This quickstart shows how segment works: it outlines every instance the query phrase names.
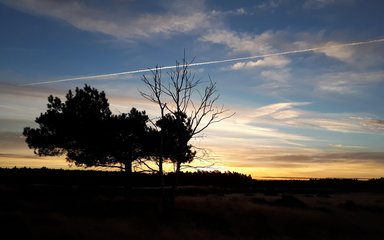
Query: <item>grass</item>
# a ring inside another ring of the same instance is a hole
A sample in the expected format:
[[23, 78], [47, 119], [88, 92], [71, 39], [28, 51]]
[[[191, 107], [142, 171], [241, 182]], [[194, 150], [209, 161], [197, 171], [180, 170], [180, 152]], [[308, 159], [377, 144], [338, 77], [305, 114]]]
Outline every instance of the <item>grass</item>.
[[25, 185], [8, 185], [0, 186], [0, 224], [2, 239], [18, 238], [39, 239], [192, 239], [328, 239], [382, 239], [384, 235], [383, 223], [384, 209], [384, 193], [358, 193], [310, 194], [292, 194], [276, 193], [272, 195], [262, 193], [234, 194], [208, 194], [181, 195], [177, 198], [174, 211], [163, 211], [159, 199], [156, 195], [142, 194], [127, 196], [123, 188], [95, 186], [91, 187], [82, 186]]

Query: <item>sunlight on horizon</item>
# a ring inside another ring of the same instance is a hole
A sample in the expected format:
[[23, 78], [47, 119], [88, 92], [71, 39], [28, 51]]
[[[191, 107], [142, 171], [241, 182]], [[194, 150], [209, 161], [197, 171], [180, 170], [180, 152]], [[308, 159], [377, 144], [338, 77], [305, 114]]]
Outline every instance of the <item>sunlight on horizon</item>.
[[[381, 178], [384, 174], [384, 169], [380, 166], [378, 166], [373, 163], [368, 164], [364, 163], [351, 163], [347, 164], [339, 163], [332, 163], [325, 165], [308, 164], [308, 165], [278, 167], [274, 166], [272, 162], [268, 163], [264, 162], [253, 166], [244, 166], [242, 167], [229, 165], [234, 159], [223, 159], [223, 160], [211, 166], [208, 166], [212, 163], [209, 160], [204, 162], [196, 161], [190, 165], [195, 166], [199, 166], [199, 169], [191, 168], [184, 169], [183, 171], [195, 171], [199, 170], [204, 171], [236, 172], [252, 176], [255, 179], [299, 179], [322, 178], [341, 178], [366, 179]], [[31, 158], [13, 157], [8, 157], [0, 156], [0, 168], [25, 168], [43, 168], [43, 167], [55, 169], [81, 170], [121, 171], [114, 168], [94, 167], [90, 167], [86, 168], [82, 167], [78, 167], [73, 164], [68, 163], [64, 157], [40, 157], [31, 155]], [[173, 171], [173, 165], [169, 163], [165, 165], [165, 170], [169, 172]]]

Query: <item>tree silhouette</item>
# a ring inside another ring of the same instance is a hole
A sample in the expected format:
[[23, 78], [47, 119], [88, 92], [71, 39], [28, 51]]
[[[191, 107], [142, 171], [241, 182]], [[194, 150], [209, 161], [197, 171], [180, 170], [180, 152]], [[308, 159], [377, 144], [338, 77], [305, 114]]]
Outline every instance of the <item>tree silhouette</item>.
[[66, 96], [66, 101], [63, 103], [60, 98], [50, 95], [48, 98], [47, 111], [36, 118], [35, 122], [40, 126], [37, 128], [32, 128], [28, 127], [24, 128], [23, 134], [29, 147], [39, 156], [51, 156], [66, 155], [67, 161], [72, 162], [76, 165], [86, 167], [97, 166], [118, 168], [124, 170], [128, 173], [132, 173], [132, 162], [142, 156], [142, 148], [143, 138], [147, 129], [146, 123], [149, 117], [144, 113], [132, 108], [128, 114], [112, 115], [105, 93], [86, 85], [83, 89], [76, 88], [74, 94], [70, 89]]
[[[212, 124], [223, 120], [232, 116], [233, 114], [223, 116], [226, 111], [222, 106], [220, 107], [215, 104], [219, 96], [216, 90], [216, 84], [210, 80], [206, 85], [200, 80], [196, 79], [189, 69], [192, 62], [187, 62], [184, 57], [181, 63], [176, 62], [175, 70], [168, 73], [169, 78], [164, 81], [161, 74], [161, 68], [157, 67], [152, 73], [151, 78], [144, 75], [142, 79], [149, 91], [145, 92], [141, 92], [141, 95], [148, 100], [158, 105], [160, 110], [160, 120], [157, 121], [157, 125], [160, 129], [159, 145], [160, 145], [157, 157], [157, 163], [159, 167], [159, 174], [163, 180], [163, 165], [164, 161], [169, 160], [176, 164], [176, 178], [175, 183], [177, 183], [177, 178], [181, 165], [186, 162], [191, 162], [194, 158], [196, 152], [192, 150], [193, 146], [189, 142], [192, 138], [201, 133]], [[164, 180], [161, 185], [164, 189]], [[173, 151], [167, 150], [173, 148]]]
[[146, 111], [139, 112], [136, 108], [132, 108], [128, 114], [114, 115], [110, 120], [108, 128], [110, 137], [109, 135], [108, 149], [111, 155], [115, 157], [116, 162], [123, 164], [126, 172], [132, 172], [132, 163], [137, 160], [145, 156], [146, 153], [144, 149], [147, 143], [148, 131], [147, 122], [149, 119], [145, 112]]
[[[157, 121], [156, 124], [161, 130], [164, 138], [163, 143], [163, 156], [171, 161], [175, 166], [175, 172], [178, 176], [181, 168], [181, 164], [186, 163], [192, 162], [196, 154], [196, 152], [191, 144], [189, 144], [189, 140], [191, 139], [193, 132], [190, 124], [190, 120], [184, 112], [178, 112], [174, 114], [168, 113], [162, 118]], [[177, 175], [174, 187], [176, 187], [177, 183]]]

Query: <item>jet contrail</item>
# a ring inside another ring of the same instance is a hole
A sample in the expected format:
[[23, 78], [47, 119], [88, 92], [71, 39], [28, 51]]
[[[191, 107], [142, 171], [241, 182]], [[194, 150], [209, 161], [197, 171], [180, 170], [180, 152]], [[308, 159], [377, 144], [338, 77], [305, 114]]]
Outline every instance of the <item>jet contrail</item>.
[[[221, 60], [217, 60], [201, 62], [193, 63], [189, 64], [189, 66], [198, 66], [223, 63], [232, 62], [262, 58], [274, 56], [280, 56], [301, 53], [316, 51], [324, 49], [334, 48], [338, 47], [353, 46], [364, 45], [384, 42], [384, 38], [380, 39], [365, 41], [347, 43], [331, 45], [331, 46], [316, 47], [296, 50], [286, 51], [274, 53], [258, 55], [246, 57], [234, 58]], [[156, 69], [160, 70], [169, 69], [174, 69], [177, 67], [174, 65], [170, 66], [164, 66], [155, 68], [151, 68], [135, 70], [115, 73], [104, 74], [88, 76], [84, 76], [55, 80], [40, 82], [30, 83], [19, 85], [22, 86], [28, 86], [48, 84], [63, 82], [73, 81], [80, 80], [93, 80], [124, 75], [134, 74], [155, 71]]]

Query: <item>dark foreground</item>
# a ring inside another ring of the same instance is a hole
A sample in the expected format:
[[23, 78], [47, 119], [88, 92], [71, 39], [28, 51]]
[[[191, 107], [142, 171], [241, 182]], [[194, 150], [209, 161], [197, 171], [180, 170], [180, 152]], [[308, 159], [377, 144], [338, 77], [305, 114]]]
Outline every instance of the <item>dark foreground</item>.
[[157, 189], [137, 187], [129, 194], [124, 187], [117, 184], [62, 184], [32, 180], [28, 183], [27, 179], [15, 183], [9, 182], [10, 178], [0, 177], [0, 216], [1, 239], [173, 239], [377, 239], [384, 239], [384, 193], [376, 188], [365, 191], [361, 188], [345, 191], [335, 187], [308, 188], [313, 185], [287, 183], [287, 186], [271, 182], [261, 184], [260, 188], [253, 186], [230, 188], [223, 186], [182, 187], [173, 210], [164, 210]]

